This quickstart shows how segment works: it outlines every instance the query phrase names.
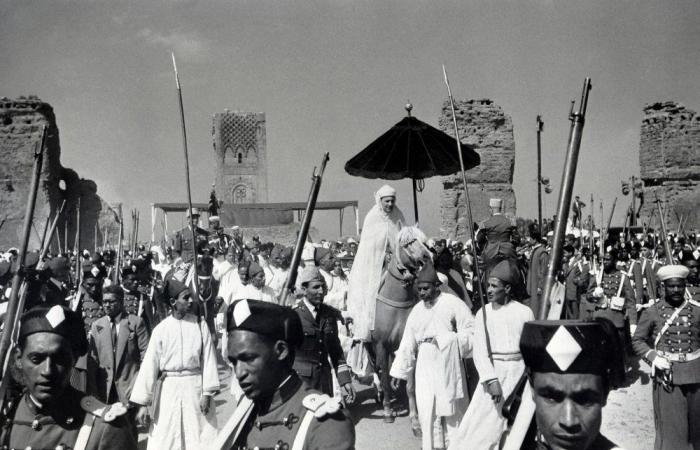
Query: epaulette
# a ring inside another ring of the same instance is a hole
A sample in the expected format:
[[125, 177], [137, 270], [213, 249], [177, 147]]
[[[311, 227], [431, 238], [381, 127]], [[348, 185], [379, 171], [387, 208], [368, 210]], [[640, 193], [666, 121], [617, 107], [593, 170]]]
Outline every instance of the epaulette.
[[292, 309], [298, 309], [302, 304], [302, 299], [297, 299], [295, 303], [292, 307]]
[[337, 413], [341, 407], [340, 401], [325, 394], [312, 393], [303, 398], [302, 405], [313, 413], [316, 418], [322, 418]]
[[85, 396], [80, 401], [81, 410], [103, 419], [106, 422], [111, 422], [122, 415], [126, 414], [127, 410], [125, 406], [120, 402], [108, 405], [91, 396]]

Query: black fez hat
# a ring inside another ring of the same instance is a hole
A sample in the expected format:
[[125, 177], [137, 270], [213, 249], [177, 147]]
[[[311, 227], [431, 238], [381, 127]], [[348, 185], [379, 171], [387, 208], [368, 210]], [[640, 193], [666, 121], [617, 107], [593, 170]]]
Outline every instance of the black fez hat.
[[274, 340], [283, 340], [295, 347], [299, 347], [303, 341], [303, 330], [298, 314], [290, 308], [267, 302], [256, 300], [244, 299], [232, 303], [227, 310], [227, 331], [242, 330], [250, 331], [267, 337]]
[[169, 279], [165, 287], [165, 291], [169, 299], [173, 300], [177, 298], [182, 292], [189, 289], [187, 285], [175, 279]]
[[525, 364], [532, 372], [579, 373], [600, 375], [606, 378], [612, 387], [618, 387], [624, 380], [624, 364], [623, 359], [624, 349], [621, 344], [615, 327], [609, 320], [601, 318], [591, 321], [568, 320], [550, 321], [532, 321], [525, 323], [520, 340], [520, 348]]
[[50, 273], [54, 278], [68, 278], [70, 274], [70, 263], [66, 257], [58, 256], [53, 258], [47, 262], [46, 266]]
[[318, 266], [320, 262], [327, 258], [332, 256], [330, 249], [329, 249], [322, 247], [316, 247], [318, 248], [314, 248], [314, 261]]
[[82, 266], [83, 276], [83, 280], [91, 278], [100, 279], [104, 277], [103, 270], [96, 266], [91, 264], [87, 264]]
[[67, 339], [71, 344], [75, 357], [84, 355], [87, 350], [87, 339], [82, 318], [77, 313], [62, 305], [53, 305], [46, 303], [37, 306], [29, 310], [22, 315], [19, 336], [20, 341], [33, 333], [45, 332], [57, 334]]

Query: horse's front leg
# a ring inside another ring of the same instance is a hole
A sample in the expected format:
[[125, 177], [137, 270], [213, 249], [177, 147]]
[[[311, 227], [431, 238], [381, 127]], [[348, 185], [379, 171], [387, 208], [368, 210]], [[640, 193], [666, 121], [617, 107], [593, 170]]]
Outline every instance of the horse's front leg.
[[375, 347], [377, 364], [377, 368], [379, 372], [380, 383], [383, 394], [383, 401], [382, 399], [384, 420], [385, 423], [393, 423], [395, 419], [395, 413], [391, 406], [391, 391], [389, 371], [390, 371], [390, 354], [384, 342], [378, 342]]

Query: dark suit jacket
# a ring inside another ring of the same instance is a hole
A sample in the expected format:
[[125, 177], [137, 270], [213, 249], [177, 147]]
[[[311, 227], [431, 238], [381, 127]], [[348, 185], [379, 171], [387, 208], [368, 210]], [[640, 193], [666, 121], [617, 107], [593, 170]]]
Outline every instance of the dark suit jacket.
[[[350, 382], [349, 372], [337, 370], [343, 366], [347, 363], [338, 336], [337, 320], [342, 320], [342, 316], [338, 310], [328, 305], [323, 304], [319, 307], [316, 320], [306, 306], [305, 302], [301, 298], [294, 307], [300, 319], [303, 327], [304, 339], [302, 345], [296, 352], [294, 364], [294, 369], [308, 385], [329, 395], [333, 395], [331, 370], [335, 369], [339, 384]], [[333, 367], [327, 362], [330, 357]]]
[[[139, 369], [148, 345], [149, 337], [145, 324], [141, 318], [131, 314], [125, 316], [123, 312], [119, 324], [116, 353], [113, 349], [110, 320], [107, 315], [99, 319], [92, 324], [89, 338], [90, 348], [90, 355], [96, 363], [96, 373], [92, 379], [96, 384], [91, 390], [99, 400], [110, 402], [110, 396], [118, 398], [121, 402], [127, 404]], [[112, 391], [116, 386], [116, 397]]]

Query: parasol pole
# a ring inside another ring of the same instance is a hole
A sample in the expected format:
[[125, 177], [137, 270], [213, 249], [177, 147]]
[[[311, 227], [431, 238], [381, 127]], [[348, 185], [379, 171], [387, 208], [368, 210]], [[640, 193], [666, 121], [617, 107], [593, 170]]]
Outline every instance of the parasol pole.
[[415, 223], [417, 224], [419, 219], [418, 217], [418, 213], [417, 192], [417, 183], [415, 178], [412, 179], [413, 195], [414, 215], [415, 219]]
[[[192, 212], [192, 205], [190, 177], [188, 154], [187, 139], [182, 93], [179, 79], [174, 52], [172, 52], [172, 59], [175, 76], [178, 95], [182, 132], [185, 166], [186, 184], [189, 212], [189, 218], [192, 234], [194, 277], [193, 287], [194, 291], [194, 300], [200, 301], [197, 273], [197, 239], [196, 230], [197, 225], [194, 220]], [[208, 315], [206, 302], [202, 302], [205, 321]]]

